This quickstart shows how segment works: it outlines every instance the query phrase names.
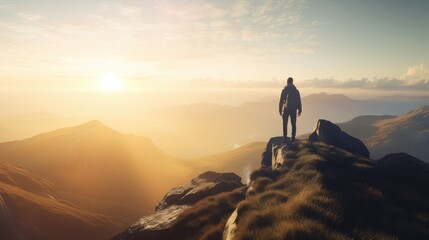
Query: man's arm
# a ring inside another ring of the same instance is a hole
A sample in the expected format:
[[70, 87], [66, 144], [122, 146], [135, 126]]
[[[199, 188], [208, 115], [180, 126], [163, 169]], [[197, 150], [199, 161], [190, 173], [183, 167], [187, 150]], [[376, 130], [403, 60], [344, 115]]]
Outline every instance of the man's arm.
[[302, 108], [301, 99], [299, 91], [298, 92], [298, 97], [299, 101], [298, 110], [298, 116], [300, 116], [302, 112]]
[[282, 115], [283, 107], [285, 96], [285, 89], [283, 89], [281, 93], [279, 105], [279, 114]]

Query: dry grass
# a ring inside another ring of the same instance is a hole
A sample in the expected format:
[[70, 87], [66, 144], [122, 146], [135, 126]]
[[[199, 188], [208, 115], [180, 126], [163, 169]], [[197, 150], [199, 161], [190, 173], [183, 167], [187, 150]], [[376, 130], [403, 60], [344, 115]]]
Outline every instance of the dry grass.
[[412, 179], [400, 180], [381, 175], [376, 169], [373, 161], [355, 156], [345, 151], [320, 143], [312, 143], [304, 141], [298, 144], [292, 153], [285, 152], [286, 160], [283, 168], [279, 170], [260, 169], [252, 174], [252, 191], [245, 200], [238, 204], [238, 228], [236, 239], [377, 239], [429, 239], [429, 194], [428, 189], [429, 183], [416, 181]]
[[191, 208], [187, 210], [179, 216], [176, 224], [172, 228], [171, 233], [172, 239], [190, 240], [194, 240], [198, 239], [203, 240], [218, 240], [222, 239], [223, 230], [228, 219], [236, 207], [238, 203], [244, 199], [246, 187], [238, 189], [231, 192], [223, 193], [202, 200], [198, 202]]

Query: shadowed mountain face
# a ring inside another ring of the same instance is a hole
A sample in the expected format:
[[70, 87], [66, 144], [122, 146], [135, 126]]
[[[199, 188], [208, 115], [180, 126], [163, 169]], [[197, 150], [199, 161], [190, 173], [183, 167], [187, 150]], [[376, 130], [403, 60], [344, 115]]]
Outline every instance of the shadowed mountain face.
[[373, 158], [379, 158], [391, 152], [405, 152], [429, 162], [429, 148], [427, 147], [429, 144], [429, 106], [426, 105], [405, 114], [394, 116], [363, 116], [355, 118], [348, 122], [338, 124], [343, 130], [361, 139], [368, 147]]
[[62, 129], [24, 140], [0, 144], [0, 161], [12, 162], [24, 167], [33, 173], [43, 177], [55, 184], [57, 190], [62, 198], [84, 208], [101, 212], [127, 223], [135, 220], [143, 214], [153, 211], [155, 204], [168, 189], [187, 180], [190, 169], [181, 165], [178, 160], [165, 154], [151, 143], [148, 139], [131, 135], [125, 135], [107, 127], [96, 121], [75, 127]]
[[58, 200], [54, 184], [42, 178], [35, 175], [16, 165], [8, 163], [0, 163], [0, 235], [2, 239], [34, 239], [39, 240], [74, 239], [101, 240], [109, 237], [120, 229], [120, 223], [113, 219], [104, 215], [83, 210], [66, 202]]

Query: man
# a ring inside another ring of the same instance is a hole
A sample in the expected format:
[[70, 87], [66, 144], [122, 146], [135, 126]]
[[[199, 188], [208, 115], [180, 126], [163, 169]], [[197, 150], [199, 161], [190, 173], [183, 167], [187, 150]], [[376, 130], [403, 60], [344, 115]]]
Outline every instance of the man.
[[296, 134], [296, 124], [297, 112], [299, 117], [302, 112], [301, 99], [300, 94], [298, 90], [293, 83], [293, 78], [289, 77], [287, 80], [287, 84], [282, 91], [279, 104], [279, 112], [282, 117], [283, 121], [283, 142], [286, 143], [287, 141], [287, 134], [288, 120], [290, 116], [292, 128], [292, 134], [291, 141], [294, 142]]

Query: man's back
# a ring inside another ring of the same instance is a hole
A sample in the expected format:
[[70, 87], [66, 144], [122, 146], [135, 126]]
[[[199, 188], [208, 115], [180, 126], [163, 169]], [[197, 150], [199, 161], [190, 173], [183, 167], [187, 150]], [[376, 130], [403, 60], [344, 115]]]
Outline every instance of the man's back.
[[281, 114], [285, 109], [291, 110], [300, 110], [299, 112], [301, 112], [301, 102], [300, 94], [297, 88], [292, 84], [287, 84], [289, 85], [285, 86], [282, 92], [279, 105], [280, 109], [279, 110]]

